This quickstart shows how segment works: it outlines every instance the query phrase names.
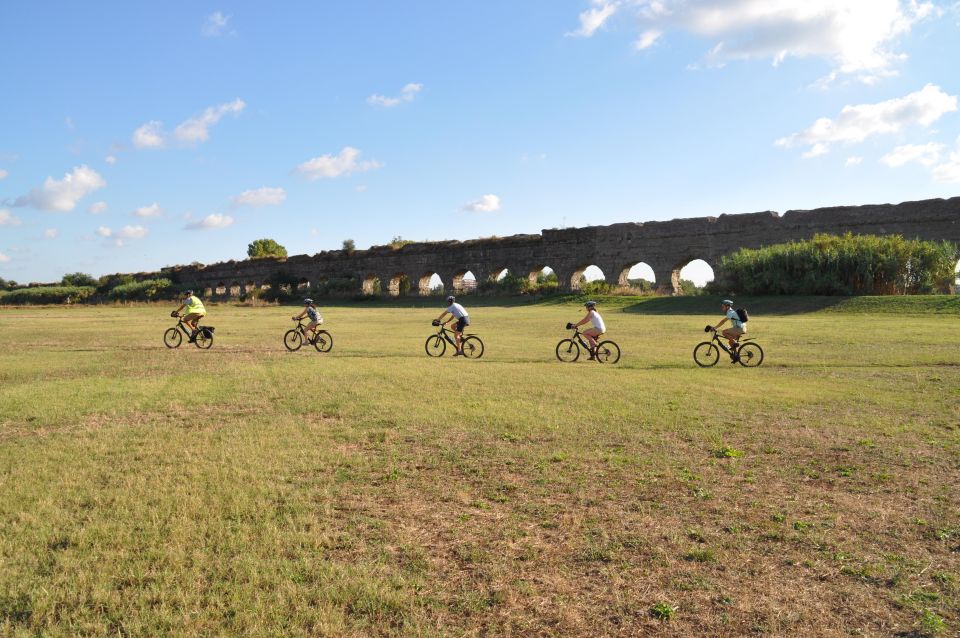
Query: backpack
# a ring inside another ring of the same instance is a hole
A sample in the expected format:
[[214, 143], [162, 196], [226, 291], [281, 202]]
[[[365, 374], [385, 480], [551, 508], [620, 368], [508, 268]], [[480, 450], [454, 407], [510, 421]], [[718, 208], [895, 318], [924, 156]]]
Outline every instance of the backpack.
[[746, 323], [749, 318], [747, 310], [744, 308], [737, 308], [735, 311], [738, 317], [741, 322]]

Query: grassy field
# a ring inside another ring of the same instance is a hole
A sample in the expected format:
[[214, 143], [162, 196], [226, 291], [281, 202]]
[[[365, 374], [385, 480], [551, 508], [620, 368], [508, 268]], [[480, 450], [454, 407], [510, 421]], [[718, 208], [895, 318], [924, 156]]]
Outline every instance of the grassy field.
[[281, 339], [296, 308], [208, 305], [217, 340], [210, 351], [165, 349], [160, 336], [172, 323], [166, 306], [0, 309], [0, 636], [910, 636], [957, 635], [960, 625], [960, 305], [955, 297], [930, 300], [748, 300], [751, 332], [767, 351], [763, 367], [697, 369], [690, 354], [706, 323], [720, 318], [713, 299], [612, 300], [601, 306], [610, 334], [625, 353], [617, 366], [556, 362], [553, 347], [582, 311], [575, 303], [469, 306], [474, 328], [488, 349], [480, 361], [427, 358], [422, 347], [438, 307], [379, 304], [322, 307], [336, 346], [330, 354], [284, 351]]

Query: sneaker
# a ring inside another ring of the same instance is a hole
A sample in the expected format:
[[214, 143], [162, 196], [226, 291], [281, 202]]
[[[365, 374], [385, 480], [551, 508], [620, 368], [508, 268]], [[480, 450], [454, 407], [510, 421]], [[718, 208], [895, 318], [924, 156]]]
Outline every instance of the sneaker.
[[463, 352], [459, 351], [456, 351], [453, 356], [456, 357], [461, 356], [465, 356]]

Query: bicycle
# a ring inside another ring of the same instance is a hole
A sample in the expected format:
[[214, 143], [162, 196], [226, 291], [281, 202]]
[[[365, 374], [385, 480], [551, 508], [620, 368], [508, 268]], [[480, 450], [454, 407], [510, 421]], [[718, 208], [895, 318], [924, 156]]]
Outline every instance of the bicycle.
[[206, 326], [198, 326], [195, 336], [183, 321], [182, 316], [174, 311], [170, 316], [178, 318], [177, 326], [166, 329], [162, 340], [167, 347], [172, 349], [180, 347], [184, 335], [200, 349], [208, 349], [212, 346], [214, 337], [214, 327]]
[[592, 358], [599, 363], [615, 363], [619, 361], [621, 354], [621, 350], [615, 342], [608, 340], [599, 342], [594, 353], [589, 344], [583, 337], [579, 327], [568, 323], [566, 328], [574, 330], [573, 337], [561, 340], [556, 346], [556, 357], [563, 362], [574, 362], [579, 359], [581, 348], [589, 353], [593, 352]]
[[333, 339], [331, 334], [325, 330], [317, 330], [312, 338], [308, 337], [304, 327], [302, 319], [298, 319], [297, 327], [286, 332], [283, 339], [285, 347], [290, 351], [296, 351], [302, 346], [304, 341], [313, 345], [317, 351], [322, 353], [329, 352], [333, 346]]
[[730, 355], [732, 363], [738, 363], [745, 367], [757, 367], [762, 363], [764, 356], [762, 348], [751, 337], [739, 339], [738, 346], [735, 351], [725, 345], [721, 336], [712, 326], [706, 326], [704, 332], [714, 332], [711, 341], [705, 341], [696, 345], [693, 352], [694, 359], [699, 367], [710, 367], [716, 365], [720, 358], [720, 349]]
[[[435, 357], [440, 357], [444, 355], [448, 342], [456, 349], [456, 342], [454, 338], [449, 335], [451, 331], [447, 329], [445, 324], [441, 324], [434, 321], [434, 325], [440, 326], [437, 333], [428, 337], [425, 343], [425, 349], [428, 356]], [[461, 340], [461, 348], [464, 356], [469, 359], [479, 359], [484, 354], [484, 345], [481, 339], [475, 333], [465, 333]]]

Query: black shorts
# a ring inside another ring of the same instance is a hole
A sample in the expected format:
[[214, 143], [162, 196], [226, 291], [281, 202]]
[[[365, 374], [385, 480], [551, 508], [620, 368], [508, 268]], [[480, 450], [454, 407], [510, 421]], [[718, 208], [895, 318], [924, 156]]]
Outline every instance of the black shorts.
[[454, 329], [455, 332], [462, 332], [466, 327], [470, 325], [469, 318], [467, 317], [463, 317], [458, 319], [456, 325]]

